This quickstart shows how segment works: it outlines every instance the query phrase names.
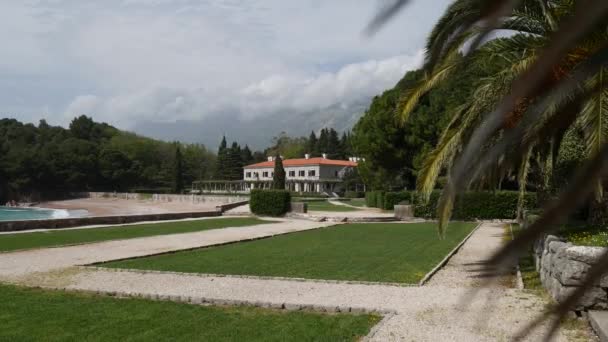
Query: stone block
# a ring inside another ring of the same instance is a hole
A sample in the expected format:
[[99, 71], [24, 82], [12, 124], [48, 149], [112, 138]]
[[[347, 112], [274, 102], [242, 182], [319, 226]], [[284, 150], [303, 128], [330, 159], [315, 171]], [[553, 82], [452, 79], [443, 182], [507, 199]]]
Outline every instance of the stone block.
[[590, 267], [588, 264], [574, 260], [566, 258], [561, 258], [555, 263], [554, 267], [555, 269], [554, 274], [561, 284], [568, 286], [576, 286], [581, 285]]
[[291, 205], [291, 212], [296, 213], [307, 213], [307, 203], [301, 202], [292, 202]]
[[567, 248], [565, 252], [568, 258], [574, 260], [588, 264], [594, 264], [598, 262], [601, 255], [605, 253], [608, 249], [608, 248], [600, 247], [577, 246], [573, 246]]
[[552, 253], [556, 253], [561, 249], [567, 248], [567, 247], [571, 246], [571, 245], [562, 241], [552, 241], [547, 244], [548, 246], [549, 251]]
[[400, 220], [411, 220], [414, 216], [413, 211], [413, 207], [410, 205], [395, 205], [394, 208], [395, 217]]

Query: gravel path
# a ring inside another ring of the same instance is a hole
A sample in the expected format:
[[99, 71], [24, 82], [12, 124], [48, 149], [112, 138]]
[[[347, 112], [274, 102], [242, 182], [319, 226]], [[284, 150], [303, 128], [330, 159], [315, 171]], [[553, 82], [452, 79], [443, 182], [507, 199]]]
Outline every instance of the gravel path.
[[[506, 341], [544, 308], [544, 302], [538, 297], [507, 286], [502, 281], [490, 287], [479, 288], [473, 263], [481, 261], [502, 245], [502, 224], [484, 223], [471, 237], [454, 257], [425, 286], [417, 287], [323, 283], [319, 282], [222, 277], [154, 272], [138, 272], [68, 267], [75, 265], [183, 248], [208, 245], [221, 242], [298, 230], [313, 229], [324, 225], [316, 222], [292, 220], [281, 223], [244, 228], [231, 228], [198, 233], [120, 241], [82, 246], [0, 255], [0, 276], [32, 285], [112, 293], [126, 293], [153, 298], [199, 302], [232, 303], [247, 303], [255, 305], [297, 309], [301, 307], [332, 311], [338, 308], [342, 311], [391, 311], [367, 339], [373, 341]], [[537, 331], [527, 340], [536, 341], [541, 339], [542, 331]], [[467, 296], [473, 288], [479, 291], [475, 297]], [[568, 340], [561, 331], [557, 341]], [[30, 273], [35, 271], [47, 273]]]
[[248, 239], [252, 239], [328, 226], [333, 224], [298, 220], [279, 220], [279, 223], [263, 224], [254, 226], [216, 229], [192, 233], [156, 236], [134, 239], [110, 241], [69, 247], [49, 248], [11, 253], [0, 253], [0, 280], [7, 280], [19, 278], [34, 273], [52, 271], [73, 266], [160, 253], [206, 246]]

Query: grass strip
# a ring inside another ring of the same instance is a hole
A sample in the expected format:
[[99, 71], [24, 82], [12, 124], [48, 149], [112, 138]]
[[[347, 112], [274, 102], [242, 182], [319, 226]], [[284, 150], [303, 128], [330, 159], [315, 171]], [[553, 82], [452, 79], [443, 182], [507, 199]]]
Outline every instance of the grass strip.
[[307, 312], [286, 312], [250, 307], [225, 307], [203, 306], [169, 302], [159, 302], [141, 299], [121, 299], [82, 293], [52, 291], [0, 285], [0, 320], [2, 324], [0, 331], [0, 340], [7, 341], [199, 341], [354, 341], [367, 334], [381, 318], [375, 315], [324, 314]]
[[250, 226], [273, 222], [252, 218], [220, 218], [216, 219], [208, 219], [135, 225], [117, 226], [96, 228], [61, 230], [55, 230], [40, 232], [28, 233], [0, 234], [0, 251], [10, 251], [46, 247], [52, 247], [66, 245], [98, 242], [112, 240], [128, 239], [153, 236], [195, 232], [220, 228]]
[[314, 279], [363, 281], [415, 284], [440, 261], [475, 228], [476, 224], [455, 222], [449, 225], [445, 240], [439, 240], [435, 223], [396, 224], [390, 223], [350, 224], [278, 236], [266, 239], [141, 258], [105, 263], [104, 267], [196, 273], [287, 277]]

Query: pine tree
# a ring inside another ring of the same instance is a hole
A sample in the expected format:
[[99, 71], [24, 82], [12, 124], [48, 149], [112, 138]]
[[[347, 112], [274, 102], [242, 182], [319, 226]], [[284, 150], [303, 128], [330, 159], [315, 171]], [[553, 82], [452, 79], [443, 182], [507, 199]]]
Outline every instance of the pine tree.
[[329, 129], [327, 146], [325, 154], [326, 153], [328, 154], [328, 158], [332, 159], [336, 159], [339, 158], [340, 146], [340, 139], [339, 139], [337, 131], [332, 128], [330, 129]]
[[349, 133], [344, 132], [341, 138], [340, 143], [340, 159], [344, 160], [348, 158], [353, 156], [352, 153], [352, 149], [350, 143], [350, 132], [347, 132]]
[[241, 161], [243, 166], [252, 164], [253, 162], [254, 164], [254, 158], [252, 152], [247, 144], [245, 146], [241, 151]]
[[318, 152], [317, 148], [318, 140], [314, 131], [312, 131], [309, 137], [306, 148], [306, 153], [310, 154], [313, 158], [318, 156]]
[[317, 151], [319, 156], [324, 153], [327, 153], [328, 144], [329, 138], [328, 134], [328, 130], [324, 128], [324, 129], [321, 130], [319, 138], [317, 144]]
[[214, 176], [215, 179], [220, 180], [226, 179], [226, 167], [228, 150], [227, 149], [227, 144], [225, 136], [223, 136], [222, 140], [218, 149], [216, 165], [216, 168]]
[[243, 168], [241, 153], [241, 149], [237, 142], [233, 142], [231, 147], [228, 151], [226, 162], [226, 180], [238, 180], [242, 179], [242, 166]]
[[286, 177], [286, 173], [284, 168], [282, 159], [278, 153], [275, 158], [275, 162], [273, 180], [273, 184], [272, 188], [275, 189], [279, 190], [283, 190], [285, 189]]
[[183, 164], [181, 151], [180, 147], [177, 143], [176, 145], [174, 165], [174, 182], [173, 187], [174, 193], [182, 193], [184, 189], [183, 178]]

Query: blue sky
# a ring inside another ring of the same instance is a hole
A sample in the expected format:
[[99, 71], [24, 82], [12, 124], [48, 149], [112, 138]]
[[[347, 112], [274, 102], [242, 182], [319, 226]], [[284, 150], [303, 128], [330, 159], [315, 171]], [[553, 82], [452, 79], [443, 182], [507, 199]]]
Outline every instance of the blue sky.
[[280, 113], [295, 115], [339, 107], [346, 110], [354, 103], [366, 100], [392, 86], [405, 72], [420, 64], [425, 37], [450, 0], [417, 0], [371, 40], [360, 34], [379, 6], [387, 0], [310, 0], [306, 1], [262, 0], [0, 0], [0, 39], [4, 44], [0, 60], [0, 116], [35, 122], [44, 117], [51, 123], [65, 125], [74, 115], [85, 114], [128, 130], [144, 122], [170, 122], [178, 120], [205, 121], [219, 115], [229, 115], [237, 122], [267, 117]]

